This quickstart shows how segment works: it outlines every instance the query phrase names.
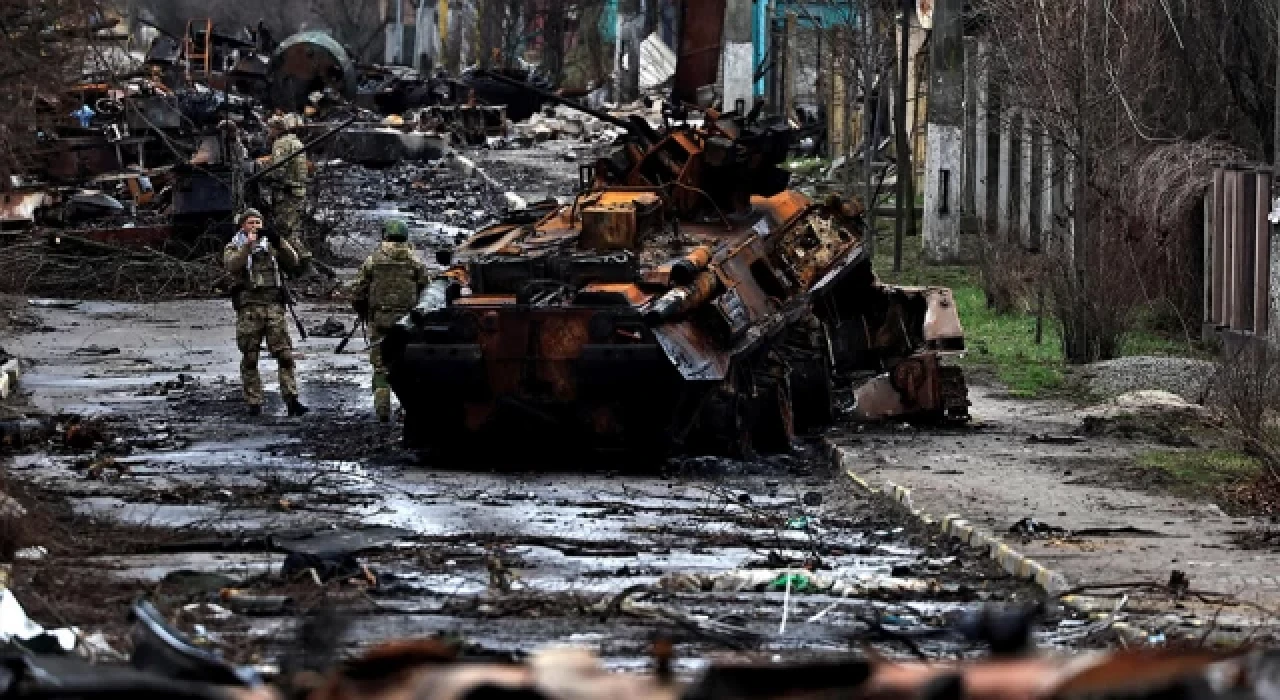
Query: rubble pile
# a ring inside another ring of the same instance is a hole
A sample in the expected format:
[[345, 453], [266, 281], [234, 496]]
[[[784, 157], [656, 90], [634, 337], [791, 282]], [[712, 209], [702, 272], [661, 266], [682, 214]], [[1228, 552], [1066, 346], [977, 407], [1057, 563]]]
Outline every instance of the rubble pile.
[[[266, 124], [271, 115], [280, 115], [302, 142], [308, 159], [367, 182], [339, 200], [360, 210], [386, 209], [386, 201], [419, 215], [421, 222], [473, 227], [491, 220], [496, 207], [485, 184], [425, 165], [443, 157], [452, 146], [481, 145], [509, 136], [511, 122], [538, 113], [542, 101], [480, 72], [426, 76], [407, 68], [358, 64], [329, 34], [305, 31], [277, 43], [264, 31], [227, 31], [207, 20], [191, 20], [182, 36], [160, 33], [145, 51], [127, 52], [122, 36], [102, 34], [76, 40], [96, 42], [120, 59], [109, 72], [97, 63], [62, 94], [49, 96], [38, 148], [21, 170], [0, 182], [0, 240], [12, 261], [0, 276], [0, 289], [16, 293], [54, 294], [86, 278], [89, 295], [134, 297], [212, 293], [216, 288], [215, 255], [231, 233], [233, 212], [249, 206], [272, 212], [270, 192], [262, 179], [276, 165]], [[328, 191], [310, 195], [322, 225], [338, 210]], [[524, 68], [506, 73], [508, 80], [550, 87], [535, 70]], [[322, 256], [329, 252], [323, 235], [307, 234], [306, 239]]]

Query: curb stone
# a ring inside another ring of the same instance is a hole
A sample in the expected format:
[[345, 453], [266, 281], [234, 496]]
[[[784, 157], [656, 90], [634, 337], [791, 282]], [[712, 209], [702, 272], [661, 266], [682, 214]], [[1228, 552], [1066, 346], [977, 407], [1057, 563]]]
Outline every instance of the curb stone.
[[1034, 583], [1047, 594], [1056, 595], [1071, 588], [1068, 579], [1060, 572], [1049, 568], [1012, 548], [997, 536], [975, 526], [958, 514], [947, 514], [940, 519], [914, 506], [911, 489], [887, 480], [878, 489], [857, 473], [844, 466], [844, 449], [825, 438], [823, 443], [835, 468], [848, 476], [858, 488], [870, 495], [886, 500], [906, 512], [919, 523], [967, 545], [985, 551], [987, 557], [995, 562], [1008, 574], [1018, 579]]

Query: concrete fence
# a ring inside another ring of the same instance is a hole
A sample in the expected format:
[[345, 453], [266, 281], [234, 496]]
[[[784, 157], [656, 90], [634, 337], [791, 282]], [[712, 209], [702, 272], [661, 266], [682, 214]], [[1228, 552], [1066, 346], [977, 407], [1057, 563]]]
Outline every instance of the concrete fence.
[[[931, 117], [928, 127], [929, 152], [926, 164], [924, 239], [926, 258], [938, 262], [973, 261], [986, 234], [1033, 252], [1061, 245], [1070, 252], [1071, 222], [1074, 170], [1069, 150], [1050, 137], [1036, 113], [1003, 105], [998, 84], [993, 84], [988, 67], [989, 47], [977, 37], [965, 37], [962, 120], [958, 130]], [[935, 140], [952, 148], [935, 147]]]

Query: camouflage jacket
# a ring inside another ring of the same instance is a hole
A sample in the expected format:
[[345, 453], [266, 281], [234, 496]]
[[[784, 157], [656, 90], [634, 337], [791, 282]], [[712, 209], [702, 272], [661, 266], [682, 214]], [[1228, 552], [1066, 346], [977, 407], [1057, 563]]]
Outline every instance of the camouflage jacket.
[[296, 252], [286, 240], [280, 239], [278, 246], [267, 243], [263, 246], [251, 246], [242, 232], [238, 232], [224, 249], [223, 264], [236, 280], [233, 302], [237, 308], [250, 304], [268, 304], [283, 303], [282, 289], [283, 279], [280, 270], [281, 264], [287, 268], [296, 266], [299, 260]]
[[[280, 168], [267, 176], [276, 192], [305, 198], [308, 173], [307, 159], [305, 154], [296, 157]], [[285, 134], [273, 142], [270, 166], [274, 165], [284, 160], [297, 151], [302, 149], [303, 145], [295, 134]]]
[[370, 311], [380, 314], [387, 313], [405, 314], [414, 307], [421, 291], [428, 283], [428, 272], [426, 267], [418, 258], [411, 243], [383, 241], [379, 247], [361, 266], [352, 287], [352, 296], [355, 301], [365, 303]]

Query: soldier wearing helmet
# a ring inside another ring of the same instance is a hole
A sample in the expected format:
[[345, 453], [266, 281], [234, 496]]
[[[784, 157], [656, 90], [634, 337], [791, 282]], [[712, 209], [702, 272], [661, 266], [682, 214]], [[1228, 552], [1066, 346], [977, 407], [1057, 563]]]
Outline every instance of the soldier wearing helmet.
[[260, 347], [264, 337], [269, 352], [277, 360], [280, 392], [291, 416], [302, 416], [309, 410], [299, 402], [292, 347], [285, 316], [285, 298], [280, 266], [297, 265], [297, 254], [290, 244], [272, 232], [262, 230], [263, 218], [257, 209], [245, 209], [237, 219], [239, 230], [225, 248], [223, 258], [225, 267], [237, 279], [232, 298], [237, 315], [236, 342], [242, 354], [240, 368], [244, 395], [251, 415], [260, 415], [264, 396], [262, 382], [258, 369]]
[[299, 255], [297, 271], [305, 275], [310, 269], [311, 254], [302, 241], [302, 223], [307, 197], [308, 164], [305, 154], [289, 157], [302, 150], [303, 144], [291, 130], [300, 125], [300, 119], [293, 115], [274, 115], [267, 120], [268, 135], [271, 146], [271, 155], [263, 159], [265, 165], [269, 167], [287, 160], [287, 163], [265, 176], [270, 188], [273, 226]]
[[384, 222], [383, 240], [376, 251], [361, 265], [352, 289], [353, 305], [358, 315], [366, 321], [370, 334], [370, 360], [373, 370], [373, 384], [375, 411], [380, 421], [387, 422], [391, 416], [391, 395], [386, 368], [382, 361], [380, 342], [393, 325], [414, 307], [421, 292], [428, 282], [428, 271], [408, 241], [408, 229], [404, 221], [390, 219]]

